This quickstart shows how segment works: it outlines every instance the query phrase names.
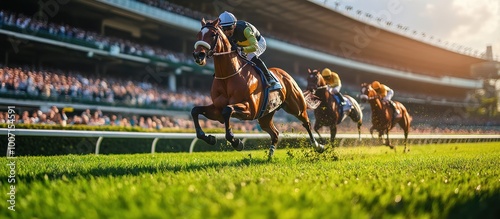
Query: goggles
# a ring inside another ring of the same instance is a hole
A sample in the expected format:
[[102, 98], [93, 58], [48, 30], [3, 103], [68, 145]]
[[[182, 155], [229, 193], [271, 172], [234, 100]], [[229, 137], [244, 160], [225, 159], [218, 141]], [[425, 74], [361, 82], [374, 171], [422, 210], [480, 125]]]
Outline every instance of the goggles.
[[229, 25], [231, 26], [223, 26], [222, 29], [224, 31], [229, 31], [234, 29], [233, 26], [234, 25]]

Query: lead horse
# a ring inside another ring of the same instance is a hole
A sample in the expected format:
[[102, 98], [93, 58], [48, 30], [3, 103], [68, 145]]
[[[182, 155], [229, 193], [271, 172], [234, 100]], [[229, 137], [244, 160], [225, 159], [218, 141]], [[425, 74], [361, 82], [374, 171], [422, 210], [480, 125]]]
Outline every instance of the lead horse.
[[343, 114], [349, 116], [353, 122], [357, 123], [358, 135], [358, 140], [361, 140], [361, 130], [363, 114], [359, 105], [355, 99], [348, 95], [344, 95], [346, 100], [350, 101], [352, 107], [349, 112], [343, 112], [343, 110], [339, 110], [342, 106], [335, 100], [333, 95], [328, 91], [326, 82], [325, 80], [318, 70], [308, 70], [309, 74], [307, 80], [306, 96], [309, 95], [314, 95], [314, 97], [306, 98], [307, 99], [315, 99], [319, 100], [319, 104], [314, 104], [313, 101], [308, 101], [309, 108], [313, 109], [316, 120], [314, 124], [313, 129], [318, 135], [320, 139], [322, 138], [318, 130], [322, 127], [325, 126], [330, 128], [330, 143], [334, 141], [337, 131], [337, 125], [345, 118]]
[[394, 118], [394, 111], [387, 102], [382, 100], [375, 90], [367, 83], [362, 83], [361, 86], [361, 92], [360, 99], [369, 102], [371, 108], [372, 118], [372, 123], [373, 125], [370, 129], [370, 133], [373, 137], [373, 131], [377, 130], [379, 134], [379, 138], [380, 140], [385, 133], [386, 137], [386, 146], [388, 146], [392, 149], [397, 150], [390, 142], [389, 137], [389, 131], [393, 128], [398, 124], [403, 129], [404, 133], [404, 152], [410, 151], [407, 146], [407, 142], [410, 126], [412, 119], [404, 105], [398, 101], [394, 101], [396, 107], [401, 113], [402, 117], [398, 119]]
[[236, 138], [231, 130], [230, 117], [242, 120], [258, 120], [261, 128], [271, 136], [271, 143], [268, 157], [272, 157], [278, 141], [279, 133], [273, 122], [273, 116], [277, 110], [282, 109], [299, 119], [309, 135], [311, 145], [320, 153], [324, 151], [324, 146], [318, 143], [311, 132], [310, 123], [307, 113], [307, 106], [301, 89], [290, 75], [280, 68], [269, 68], [282, 86], [280, 90], [268, 91], [262, 84], [263, 80], [251, 62], [240, 55], [236, 50], [232, 50], [230, 42], [219, 26], [219, 19], [213, 21], [201, 19], [201, 29], [197, 34], [197, 41], [194, 46], [193, 56], [198, 65], [205, 65], [208, 58], [213, 57], [215, 72], [210, 94], [213, 104], [205, 106], [195, 106], [191, 112], [195, 127], [197, 138], [201, 139], [212, 146], [216, 143], [216, 138], [212, 135], [206, 135], [200, 126], [199, 119], [200, 114], [211, 120], [215, 120], [225, 124], [225, 137], [235, 150], [239, 151], [243, 150], [244, 146], [241, 140]]

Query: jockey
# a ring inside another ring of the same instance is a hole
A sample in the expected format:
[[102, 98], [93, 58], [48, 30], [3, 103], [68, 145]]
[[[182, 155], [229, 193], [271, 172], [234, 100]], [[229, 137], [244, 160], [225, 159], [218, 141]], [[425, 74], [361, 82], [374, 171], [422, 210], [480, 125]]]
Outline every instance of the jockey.
[[325, 80], [326, 82], [327, 88], [330, 93], [338, 97], [340, 106], [341, 104], [346, 110], [343, 111], [349, 110], [350, 106], [345, 106], [347, 105], [343, 96], [340, 92], [340, 90], [342, 86], [341, 81], [337, 73], [333, 72], [328, 68], [326, 68], [322, 70], [321, 74]]
[[397, 118], [401, 118], [401, 114], [399, 110], [396, 107], [395, 103], [391, 100], [394, 95], [394, 91], [389, 87], [386, 85], [382, 84], [378, 81], [373, 81], [371, 85], [372, 88], [376, 91], [378, 95], [382, 97], [383, 100], [389, 102], [395, 113], [394, 117]]
[[261, 70], [265, 77], [267, 87], [276, 85], [277, 81], [270, 75], [265, 64], [259, 57], [265, 51], [267, 46], [265, 38], [261, 35], [259, 31], [251, 24], [243, 20], [237, 20], [235, 16], [229, 12], [225, 11], [219, 15], [220, 24], [224, 33], [228, 38], [232, 44], [240, 48], [243, 53], [247, 54], [247, 58], [256, 64]]
[[343, 96], [340, 93], [341, 86], [341, 81], [337, 73], [333, 72], [328, 68], [326, 68], [322, 70], [321, 74], [325, 80], [326, 81], [327, 89], [331, 94], [338, 96], [339, 99], [341, 104], [343, 105], [345, 104]]

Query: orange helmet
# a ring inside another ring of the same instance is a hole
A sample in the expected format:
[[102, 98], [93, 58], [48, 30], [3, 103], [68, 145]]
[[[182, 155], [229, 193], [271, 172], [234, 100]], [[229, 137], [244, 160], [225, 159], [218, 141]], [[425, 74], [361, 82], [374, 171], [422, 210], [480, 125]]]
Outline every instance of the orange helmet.
[[372, 88], [374, 89], [378, 89], [382, 86], [381, 85], [379, 81], [373, 81], [371, 85]]

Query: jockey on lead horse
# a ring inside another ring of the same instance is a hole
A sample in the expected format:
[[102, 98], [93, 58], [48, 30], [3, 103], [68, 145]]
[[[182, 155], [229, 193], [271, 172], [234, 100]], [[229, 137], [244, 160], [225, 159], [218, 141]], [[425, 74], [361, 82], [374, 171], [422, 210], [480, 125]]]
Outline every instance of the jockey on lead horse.
[[251, 61], [254, 62], [261, 71], [264, 76], [266, 86], [264, 87], [269, 87], [273, 90], [282, 88], [281, 86], [274, 77], [272, 77], [266, 66], [259, 56], [263, 54], [267, 47], [266, 40], [254, 26], [248, 22], [243, 20], [237, 20], [235, 16], [229, 12], [225, 11], [219, 15], [220, 25], [224, 33], [228, 38], [232, 45], [238, 47], [241, 52], [246, 54], [247, 58]]

